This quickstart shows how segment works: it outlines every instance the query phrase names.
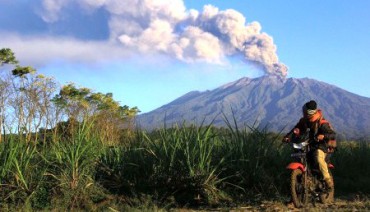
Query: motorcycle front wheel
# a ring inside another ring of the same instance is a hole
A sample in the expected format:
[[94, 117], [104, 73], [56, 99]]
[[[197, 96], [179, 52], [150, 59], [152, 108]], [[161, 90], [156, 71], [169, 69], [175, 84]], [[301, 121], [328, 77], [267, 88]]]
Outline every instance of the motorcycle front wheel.
[[291, 174], [291, 181], [290, 190], [293, 203], [295, 207], [300, 208], [305, 206], [307, 202], [307, 189], [305, 189], [305, 185], [303, 172], [299, 169], [295, 169], [297, 170], [293, 170]]

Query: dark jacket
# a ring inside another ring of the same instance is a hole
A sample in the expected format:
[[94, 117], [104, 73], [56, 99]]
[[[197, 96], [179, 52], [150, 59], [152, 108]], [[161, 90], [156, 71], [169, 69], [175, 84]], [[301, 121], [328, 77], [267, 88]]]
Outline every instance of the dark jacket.
[[[288, 135], [292, 134], [295, 128], [299, 128], [301, 136], [307, 132], [307, 129], [310, 129], [309, 133], [309, 137], [311, 141], [314, 141], [311, 143], [313, 148], [318, 148], [324, 151], [324, 152], [328, 152], [328, 147], [327, 145], [328, 141], [337, 139], [336, 138], [336, 134], [334, 130], [330, 124], [322, 115], [321, 111], [319, 110], [318, 109], [318, 113], [320, 113], [320, 117], [315, 121], [311, 122], [307, 119], [303, 117], [302, 117], [292, 130], [288, 133]], [[323, 140], [318, 142], [313, 140], [316, 140], [317, 136], [321, 134], [325, 136]]]

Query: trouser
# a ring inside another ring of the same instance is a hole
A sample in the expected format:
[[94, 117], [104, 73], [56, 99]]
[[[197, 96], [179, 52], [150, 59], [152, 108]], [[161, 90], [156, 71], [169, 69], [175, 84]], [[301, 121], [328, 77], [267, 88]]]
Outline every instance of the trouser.
[[317, 149], [316, 151], [315, 149], [314, 157], [315, 161], [317, 164], [320, 171], [322, 175], [324, 180], [332, 179], [329, 173], [328, 166], [325, 159], [327, 154], [322, 150], [321, 149]]

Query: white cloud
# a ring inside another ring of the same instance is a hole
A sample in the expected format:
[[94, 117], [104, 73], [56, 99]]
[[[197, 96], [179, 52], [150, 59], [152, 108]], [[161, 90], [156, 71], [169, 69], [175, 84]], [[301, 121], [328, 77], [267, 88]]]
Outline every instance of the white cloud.
[[123, 58], [128, 58], [131, 54], [125, 50], [122, 46], [113, 43], [92, 41], [84, 41], [68, 38], [58, 38], [47, 36], [22, 36], [15, 34], [0, 33], [1, 38], [0, 41], [0, 46], [7, 48], [11, 48], [20, 62], [25, 65], [42, 66], [49, 62], [56, 61], [63, 61], [63, 60], [77, 63], [81, 62], [86, 63], [91, 63], [102, 62], [112, 60], [119, 60]]
[[62, 10], [65, 7], [70, 3], [70, 0], [43, 0], [42, 4], [44, 11], [41, 16], [44, 21], [50, 23], [57, 21], [60, 18]]
[[[258, 22], [246, 23], [246, 19], [243, 14], [233, 9], [221, 10], [211, 5], [204, 6], [203, 11], [186, 10], [183, 0], [80, 0], [76, 1], [68, 0], [42, 0], [43, 10], [42, 18], [47, 22], [57, 23], [68, 7], [77, 6], [86, 9], [105, 9], [109, 14], [108, 22], [110, 39], [105, 42], [85, 42], [71, 39], [57, 38], [25, 38], [17, 37], [15, 43], [28, 48], [29, 53], [32, 49], [36, 48], [38, 52], [46, 58], [54, 57], [75, 60], [84, 60], [104, 58], [108, 58], [104, 52], [115, 55], [128, 54], [126, 53], [159, 54], [166, 55], [185, 62], [198, 62], [221, 63], [229, 56], [241, 55], [245, 62], [260, 66], [268, 74], [285, 76], [288, 68], [280, 62], [276, 53], [277, 49], [271, 36], [261, 31], [261, 27]], [[49, 54], [45, 54], [35, 45], [47, 47]]]

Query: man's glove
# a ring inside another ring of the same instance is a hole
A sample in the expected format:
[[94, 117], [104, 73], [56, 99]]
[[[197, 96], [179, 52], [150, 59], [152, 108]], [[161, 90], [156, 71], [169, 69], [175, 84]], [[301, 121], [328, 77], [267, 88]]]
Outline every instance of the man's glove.
[[282, 142], [287, 143], [289, 143], [291, 139], [289, 138], [291, 137], [285, 136], [282, 140]]

